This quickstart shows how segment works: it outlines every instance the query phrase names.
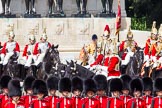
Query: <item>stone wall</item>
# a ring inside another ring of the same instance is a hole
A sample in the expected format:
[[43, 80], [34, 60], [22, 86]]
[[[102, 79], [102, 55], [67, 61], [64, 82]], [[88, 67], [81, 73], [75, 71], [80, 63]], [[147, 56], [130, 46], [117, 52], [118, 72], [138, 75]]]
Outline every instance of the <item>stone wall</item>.
[[[18, 14], [19, 15], [24, 14], [25, 10], [25, 0], [11, 0], [11, 9], [12, 13]], [[64, 10], [67, 15], [67, 16], [71, 16], [71, 14], [76, 12], [77, 8], [76, 4], [76, 0], [64, 0], [63, 5]], [[101, 11], [102, 9], [101, 0], [88, 0], [87, 9], [90, 13], [95, 13], [95, 14]], [[46, 16], [46, 15], [48, 11], [48, 0], [35, 0], [36, 2], [36, 7], [35, 5], [37, 13], [41, 14], [42, 16]], [[125, 5], [125, 0], [121, 0], [121, 6], [122, 16], [126, 16]], [[114, 12], [117, 12], [117, 1], [119, 0], [114, 0], [113, 7]], [[0, 2], [1, 4], [1, 0]]]
[[[103, 33], [105, 25], [108, 24], [110, 27], [112, 37], [113, 36], [115, 32], [115, 18], [51, 18], [47, 18], [31, 19], [21, 18], [17, 18], [15, 19], [0, 19], [0, 33], [1, 37], [2, 37], [0, 41], [3, 43], [3, 42], [7, 41], [6, 31], [7, 29], [7, 25], [9, 25], [14, 26], [14, 30], [15, 34], [16, 35], [15, 40], [18, 41], [22, 49], [27, 42], [28, 44], [28, 35], [31, 30], [34, 28], [37, 41], [39, 41], [41, 35], [43, 30], [43, 28], [47, 28], [48, 41], [54, 44], [59, 44], [60, 46], [60, 48], [58, 49], [66, 51], [72, 50], [74, 51], [80, 49], [83, 45], [88, 43], [91, 41], [91, 37], [93, 34], [97, 34], [99, 37], [104, 34]], [[130, 18], [122, 18], [122, 30], [127, 29], [130, 24]]]

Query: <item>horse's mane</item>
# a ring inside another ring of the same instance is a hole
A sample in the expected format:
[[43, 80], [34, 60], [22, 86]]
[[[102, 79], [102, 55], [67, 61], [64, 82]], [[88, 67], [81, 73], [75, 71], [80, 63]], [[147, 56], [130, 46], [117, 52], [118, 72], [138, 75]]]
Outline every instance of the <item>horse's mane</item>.
[[48, 61], [50, 58], [49, 54], [50, 56], [49, 48], [46, 52], [46, 53], [44, 57], [43, 61]]

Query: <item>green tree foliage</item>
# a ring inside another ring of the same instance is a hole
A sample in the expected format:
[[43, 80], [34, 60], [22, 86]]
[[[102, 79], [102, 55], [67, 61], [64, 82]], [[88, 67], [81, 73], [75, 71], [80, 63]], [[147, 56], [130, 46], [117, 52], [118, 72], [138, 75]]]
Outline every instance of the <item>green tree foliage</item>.
[[132, 18], [132, 27], [133, 29], [146, 30], [150, 30], [152, 25], [152, 23], [154, 20], [157, 21], [157, 27], [159, 27], [162, 22], [162, 0], [125, 0], [126, 6], [127, 16]]

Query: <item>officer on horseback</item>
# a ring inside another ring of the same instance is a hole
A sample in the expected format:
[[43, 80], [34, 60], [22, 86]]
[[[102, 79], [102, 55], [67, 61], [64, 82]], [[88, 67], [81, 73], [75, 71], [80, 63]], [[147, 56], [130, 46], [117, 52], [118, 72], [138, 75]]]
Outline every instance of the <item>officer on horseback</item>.
[[136, 44], [138, 43], [133, 40], [133, 33], [131, 32], [131, 28], [129, 28], [127, 35], [127, 40], [123, 41], [120, 45], [119, 48], [119, 52], [124, 53], [120, 56], [123, 56], [121, 57], [122, 59], [122, 65], [127, 65], [129, 62], [130, 60], [130, 56], [131, 58], [134, 54], [135, 50], [138, 45]]
[[45, 28], [41, 37], [40, 42], [36, 43], [33, 54], [34, 54], [34, 58], [36, 61], [35, 62], [36, 67], [37, 66], [42, 62], [47, 50], [51, 47], [51, 44], [47, 41], [47, 37], [46, 30]]
[[20, 51], [19, 44], [15, 41], [14, 40], [15, 35], [13, 29], [9, 31], [8, 37], [8, 41], [5, 43], [4, 43], [1, 53], [1, 62], [3, 65], [3, 66], [7, 65], [8, 62], [11, 57], [13, 56], [17, 57], [15, 56], [19, 56]]
[[106, 25], [104, 32], [104, 34], [102, 38], [101, 45], [101, 46], [105, 47], [103, 49], [103, 54], [99, 54], [96, 59], [96, 61], [92, 64], [91, 65], [92, 70], [94, 67], [94, 69], [96, 68], [100, 70], [101, 69], [104, 73], [102, 73], [102, 74], [106, 73], [106, 77], [107, 75], [110, 79], [112, 77], [116, 77], [120, 76], [120, 71], [116, 70], [117, 65], [119, 64], [120, 60], [119, 56], [117, 54], [117, 49], [116, 38], [110, 38], [110, 30], [108, 25]]
[[25, 66], [26, 67], [30, 67], [32, 62], [34, 62], [34, 60], [33, 53], [36, 39], [35, 38], [33, 30], [29, 35], [29, 44], [26, 45], [24, 49], [23, 54], [24, 61], [26, 61]]
[[158, 31], [158, 40], [156, 44], [155, 43], [156, 47], [152, 50], [155, 52], [156, 52], [157, 66], [157, 70], [161, 69], [162, 67], [162, 23]]
[[156, 21], [154, 21], [152, 27], [151, 33], [151, 37], [146, 41], [145, 50], [144, 48], [144, 53], [145, 57], [144, 55], [144, 60], [146, 64], [146, 67], [150, 66], [150, 58], [151, 60], [151, 61], [155, 62], [157, 60], [155, 54], [156, 56], [156, 51], [157, 53], [156, 49], [157, 45], [156, 45], [158, 37], [157, 32], [156, 25]]

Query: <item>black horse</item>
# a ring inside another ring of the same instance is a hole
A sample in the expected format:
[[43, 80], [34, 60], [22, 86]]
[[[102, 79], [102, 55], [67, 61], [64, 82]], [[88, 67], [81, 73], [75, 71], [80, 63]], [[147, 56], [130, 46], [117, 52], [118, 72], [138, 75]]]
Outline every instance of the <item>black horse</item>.
[[21, 76], [20, 64], [18, 64], [17, 58], [18, 60], [18, 56], [19, 55], [15, 54], [12, 56], [11, 57], [8, 62], [6, 66], [3, 67], [3, 74], [8, 75], [12, 77], [16, 77], [20, 78]]
[[[142, 49], [138, 47], [137, 49], [136, 47], [136, 51], [133, 56], [134, 57], [131, 57], [129, 62], [127, 66], [123, 68], [126, 68], [122, 70], [126, 71], [125, 72], [121, 72], [127, 74], [133, 77], [137, 77], [140, 76], [141, 70], [143, 63], [144, 57], [143, 50]], [[122, 66], [120, 67], [122, 68]]]
[[54, 72], [52, 71], [51, 71], [53, 67], [56, 67], [56, 64], [61, 64], [59, 55], [58, 46], [59, 45], [56, 46], [52, 45], [52, 47], [46, 51], [46, 53], [42, 63], [40, 67], [36, 73], [37, 78], [40, 79], [47, 79], [49, 76], [55, 74], [51, 72]]
[[78, 64], [76, 64], [78, 63], [71, 60], [71, 62], [68, 62], [67, 60], [67, 64], [65, 77], [71, 78], [75, 76], [78, 76], [84, 79], [91, 78], [96, 74], [92, 72], [86, 68]]
[[59, 79], [60, 79], [65, 76], [65, 72], [67, 65], [66, 65], [62, 63], [57, 63], [55, 66], [54, 65], [50, 71], [50, 73], [47, 73], [51, 76], [54, 76], [58, 78]]

